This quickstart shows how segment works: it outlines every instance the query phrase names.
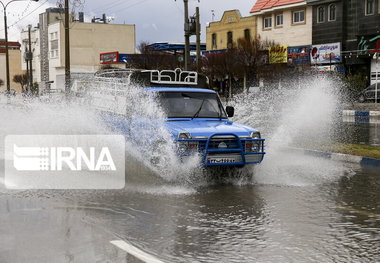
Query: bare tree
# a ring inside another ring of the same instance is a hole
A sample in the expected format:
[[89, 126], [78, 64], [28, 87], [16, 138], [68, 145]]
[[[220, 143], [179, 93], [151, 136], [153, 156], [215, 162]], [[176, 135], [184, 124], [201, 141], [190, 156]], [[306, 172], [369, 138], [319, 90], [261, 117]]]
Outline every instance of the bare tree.
[[237, 44], [238, 55], [237, 58], [239, 66], [239, 73], [243, 74], [244, 80], [244, 87], [246, 88], [247, 79], [253, 79], [257, 80], [262, 77], [268, 77], [268, 73], [270, 75], [276, 74], [277, 70], [274, 69], [275, 65], [268, 64], [268, 51], [269, 47], [278, 45], [274, 41], [270, 41], [266, 40], [265, 41], [261, 40], [260, 35], [255, 38], [250, 40], [243, 38], [238, 39]]
[[28, 74], [25, 73], [25, 74], [14, 75], [13, 80], [15, 83], [19, 83], [21, 86], [22, 92], [25, 92], [25, 88], [28, 83], [29, 79]]
[[259, 36], [250, 40], [243, 38], [238, 39], [236, 43], [230, 48], [220, 52], [212, 53], [208, 54], [204, 60], [203, 66], [203, 70], [211, 79], [215, 78], [224, 79], [228, 78], [230, 82], [229, 87], [231, 89], [231, 79], [243, 79], [243, 85], [245, 90], [247, 86], [247, 80], [255, 81], [257, 82], [261, 77], [270, 78], [281, 72], [281, 65], [268, 64], [268, 48], [277, 44], [273, 41], [261, 40]]

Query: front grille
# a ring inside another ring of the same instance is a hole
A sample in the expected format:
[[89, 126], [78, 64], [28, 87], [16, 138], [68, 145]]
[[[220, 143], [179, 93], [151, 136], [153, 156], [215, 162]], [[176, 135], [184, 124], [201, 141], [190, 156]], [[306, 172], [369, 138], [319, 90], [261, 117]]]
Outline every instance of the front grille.
[[213, 137], [209, 142], [209, 149], [240, 149], [238, 141], [236, 138], [221, 138]]

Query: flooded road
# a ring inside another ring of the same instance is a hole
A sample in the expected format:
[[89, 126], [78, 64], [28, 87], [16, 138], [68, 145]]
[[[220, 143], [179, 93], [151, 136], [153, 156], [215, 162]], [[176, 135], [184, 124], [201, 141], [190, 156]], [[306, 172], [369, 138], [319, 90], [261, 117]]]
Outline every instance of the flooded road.
[[343, 116], [343, 122], [339, 130], [344, 131], [338, 139], [338, 141], [344, 143], [359, 144], [376, 146], [380, 146], [380, 117], [363, 117], [347, 116]]
[[[280, 91], [279, 97], [267, 96], [241, 98], [235, 102], [236, 114], [235, 121], [258, 128], [266, 140], [266, 155], [263, 162], [256, 167], [227, 173], [230, 177], [222, 178], [220, 171], [213, 173], [205, 181], [197, 159], [184, 163], [179, 162], [163, 125], [144, 130], [139, 127], [130, 127], [138, 136], [126, 137], [126, 153], [130, 155], [126, 165], [126, 187], [121, 190], [6, 190], [4, 184], [3, 142], [0, 146], [0, 263], [37, 262], [142, 262], [135, 259], [144, 252], [150, 256], [148, 262], [372, 262], [379, 261], [380, 249], [380, 169], [366, 170], [357, 165], [298, 154], [281, 152], [283, 148], [295, 146], [300, 142], [307, 148], [319, 143], [326, 143], [336, 139], [335, 134], [352, 142], [377, 144], [378, 135], [372, 135], [366, 139], [366, 132], [360, 131], [355, 138], [357, 125], [350, 126], [354, 131], [342, 126], [336, 119], [338, 93], [329, 88], [334, 86], [330, 82], [324, 81]], [[49, 105], [42, 103], [32, 103], [24, 106], [3, 105], [0, 110], [3, 117], [0, 132], [1, 142], [9, 134], [112, 134], [112, 130], [103, 123], [95, 112], [79, 105]], [[134, 106], [135, 115], [157, 120], [157, 112], [152, 101], [143, 102], [143, 96], [131, 92], [131, 101], [137, 101]], [[147, 139], [158, 132], [168, 147], [156, 147]], [[161, 157], [158, 167], [152, 167], [150, 159]], [[346, 138], [341, 131], [348, 131]], [[374, 129], [370, 126], [371, 135]]]
[[[310, 178], [308, 174], [290, 174], [285, 181], [276, 179], [283, 174], [272, 174], [272, 180], [280, 183], [261, 183], [259, 177], [243, 185], [238, 183], [213, 185], [207, 185], [197, 188], [186, 185], [128, 185], [125, 190], [89, 191], [24, 191], [18, 192], [2, 189], [0, 196], [0, 234], [0, 262], [134, 262], [126, 252], [111, 244], [111, 240], [123, 240], [165, 262], [375, 262], [380, 256], [380, 173], [376, 170], [364, 170], [358, 166], [346, 164], [339, 174], [329, 174], [324, 178]], [[297, 178], [303, 178], [302, 185]]]

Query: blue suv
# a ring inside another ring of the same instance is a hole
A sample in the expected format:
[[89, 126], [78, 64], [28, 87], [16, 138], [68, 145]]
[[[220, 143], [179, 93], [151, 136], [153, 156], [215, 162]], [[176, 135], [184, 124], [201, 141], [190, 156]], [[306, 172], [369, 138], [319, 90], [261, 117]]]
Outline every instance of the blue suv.
[[234, 108], [230, 106], [224, 108], [218, 95], [214, 90], [207, 89], [207, 81], [205, 77], [195, 72], [176, 70], [172, 71], [168, 70], [160, 71], [144, 71], [140, 72], [140, 77], [145, 75], [145, 82], [139, 82], [146, 86], [148, 91], [157, 93], [159, 101], [167, 116], [166, 125], [176, 143], [178, 155], [182, 158], [196, 154], [201, 154], [203, 166], [237, 166], [242, 167], [248, 164], [260, 163], [263, 159], [264, 155], [264, 139], [261, 138], [260, 132], [253, 128], [237, 123], [231, 121], [227, 117], [233, 117], [234, 113]]
[[[176, 145], [176, 152], [182, 160], [198, 153], [204, 166], [233, 166], [242, 167], [248, 164], [260, 163], [264, 156], [264, 141], [261, 137], [260, 132], [253, 128], [233, 122], [227, 118], [234, 116], [234, 108], [230, 106], [224, 108], [218, 95], [215, 91], [209, 89], [207, 77], [195, 72], [177, 70], [154, 70], [134, 71], [129, 74], [126, 80], [127, 84], [137, 84], [155, 95], [166, 114], [167, 118], [165, 123]], [[112, 126], [126, 132], [128, 131], [128, 125], [138, 126], [142, 119], [127, 120], [118, 114], [119, 117], [107, 118]]]

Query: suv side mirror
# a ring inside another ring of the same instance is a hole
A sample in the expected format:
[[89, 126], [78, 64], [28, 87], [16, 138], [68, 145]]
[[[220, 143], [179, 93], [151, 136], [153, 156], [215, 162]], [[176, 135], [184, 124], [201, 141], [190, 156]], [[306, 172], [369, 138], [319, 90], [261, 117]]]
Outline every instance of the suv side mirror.
[[234, 115], [234, 107], [230, 106], [227, 106], [226, 108], [227, 116], [229, 117], [233, 117]]

